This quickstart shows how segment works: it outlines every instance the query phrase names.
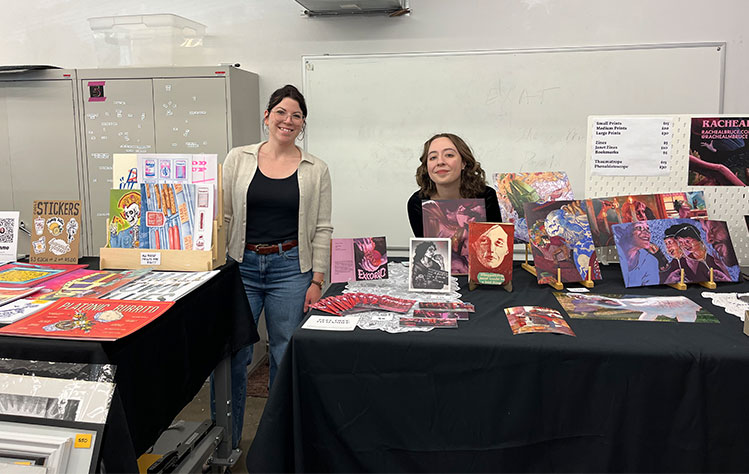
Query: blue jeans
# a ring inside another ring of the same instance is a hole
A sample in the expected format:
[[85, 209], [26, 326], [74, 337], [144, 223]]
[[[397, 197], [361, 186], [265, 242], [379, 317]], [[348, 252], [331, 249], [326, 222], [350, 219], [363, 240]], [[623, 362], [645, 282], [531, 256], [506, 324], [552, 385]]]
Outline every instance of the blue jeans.
[[[300, 273], [298, 246], [285, 252], [263, 255], [247, 250], [239, 267], [245, 290], [256, 324], [263, 309], [269, 338], [270, 354], [270, 373], [269, 388], [272, 384], [278, 367], [293, 332], [302, 321], [304, 314], [304, 300], [312, 278], [312, 271]], [[231, 357], [231, 381], [233, 433], [233, 443], [236, 448], [241, 436], [246, 396], [247, 376], [247, 365], [252, 361], [253, 345], [242, 348]]]

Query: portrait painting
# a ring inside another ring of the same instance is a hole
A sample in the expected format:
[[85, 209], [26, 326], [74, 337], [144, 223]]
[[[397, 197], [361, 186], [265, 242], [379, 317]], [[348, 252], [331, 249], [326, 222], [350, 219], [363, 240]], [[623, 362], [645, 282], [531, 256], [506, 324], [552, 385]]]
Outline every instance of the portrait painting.
[[514, 225], [505, 223], [471, 222], [469, 226], [468, 248], [469, 252], [469, 282], [484, 284], [504, 285], [512, 280], [513, 247]]
[[738, 281], [740, 271], [736, 254], [725, 222], [709, 220], [675, 219], [660, 219], [656, 220], [618, 224], [613, 227], [617, 250], [626, 287], [648, 286], [681, 282], [682, 272], [684, 283], [710, 281], [710, 272], [713, 271], [713, 281], [734, 282]]

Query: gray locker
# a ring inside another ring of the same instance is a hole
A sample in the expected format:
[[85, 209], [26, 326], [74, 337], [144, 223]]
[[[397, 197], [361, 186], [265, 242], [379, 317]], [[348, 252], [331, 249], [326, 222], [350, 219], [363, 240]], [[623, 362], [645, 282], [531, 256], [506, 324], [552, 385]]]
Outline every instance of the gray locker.
[[232, 147], [260, 141], [260, 111], [258, 78], [256, 74], [230, 67], [192, 67], [188, 68], [134, 68], [78, 70], [81, 108], [84, 112], [82, 129], [83, 141], [84, 170], [87, 178], [86, 200], [91, 232], [91, 244], [88, 254], [98, 256], [98, 249], [106, 244], [106, 222], [109, 208], [108, 199], [111, 182], [112, 155], [118, 153], [216, 153], [221, 163]]
[[[30, 227], [33, 201], [39, 199], [77, 200], [83, 198], [82, 193], [83, 178], [80, 173], [82, 157], [79, 145], [78, 105], [74, 70], [51, 69], [0, 74], [0, 165], [3, 171], [0, 175], [0, 210], [20, 210], [21, 221]], [[18, 253], [29, 253], [30, 241], [23, 232], [19, 238]], [[89, 242], [85, 233], [81, 234], [81, 255], [85, 252]]]

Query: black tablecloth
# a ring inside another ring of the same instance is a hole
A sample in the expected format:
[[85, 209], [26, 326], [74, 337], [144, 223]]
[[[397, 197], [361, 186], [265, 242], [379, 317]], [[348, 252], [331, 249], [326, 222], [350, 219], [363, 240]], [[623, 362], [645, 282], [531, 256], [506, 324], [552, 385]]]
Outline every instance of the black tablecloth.
[[[149, 448], [185, 405], [191, 401], [219, 361], [248, 344], [256, 342], [259, 338], [244, 291], [236, 262], [232, 262], [220, 268], [220, 273], [194, 291], [177, 301], [172, 308], [148, 325], [135, 333], [117, 341], [109, 342], [76, 341], [0, 336], [0, 357], [68, 362], [109, 363], [117, 366], [115, 377], [116, 388], [103, 438], [102, 458], [108, 472], [137, 472], [136, 458]], [[89, 263], [89, 268], [98, 268], [98, 259], [82, 259], [80, 263]]]
[[[461, 321], [458, 328], [396, 334], [375, 331], [332, 332], [297, 329], [280, 367], [247, 461], [249, 472], [288, 471], [429, 471], [736, 471], [749, 472], [749, 338], [742, 334], [742, 322], [699, 295], [707, 289], [692, 284], [685, 293], [665, 286], [625, 290], [618, 265], [611, 265], [592, 291], [598, 293], [687, 296], [716, 315], [721, 324], [583, 320], [566, 318], [578, 337], [550, 334], [512, 335], [503, 307], [537, 305], [562, 310], [549, 288], [515, 265], [512, 294], [496, 287], [481, 287], [469, 293], [465, 277], [460, 278], [463, 300], [475, 303], [476, 311], [469, 321]], [[749, 284], [719, 284], [717, 292], [749, 291]], [[328, 294], [342, 291], [344, 285], [334, 285]]]

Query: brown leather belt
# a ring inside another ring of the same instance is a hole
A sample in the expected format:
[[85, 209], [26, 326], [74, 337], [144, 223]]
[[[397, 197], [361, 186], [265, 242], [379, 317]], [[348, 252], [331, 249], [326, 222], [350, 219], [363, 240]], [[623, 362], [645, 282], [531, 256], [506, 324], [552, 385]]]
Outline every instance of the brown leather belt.
[[246, 244], [246, 249], [257, 253], [261, 255], [266, 255], [270, 254], [279, 253], [283, 251], [287, 251], [297, 246], [299, 241], [294, 240], [292, 241], [285, 242], [282, 244]]

